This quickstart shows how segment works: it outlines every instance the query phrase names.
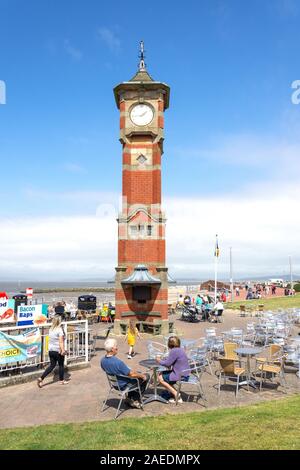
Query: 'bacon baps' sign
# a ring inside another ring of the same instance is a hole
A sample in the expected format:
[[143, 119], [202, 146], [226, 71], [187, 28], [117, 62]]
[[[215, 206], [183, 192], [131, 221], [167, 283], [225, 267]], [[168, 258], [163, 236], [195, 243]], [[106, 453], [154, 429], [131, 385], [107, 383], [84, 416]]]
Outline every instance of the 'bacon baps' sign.
[[39, 326], [47, 323], [48, 305], [44, 304], [40, 305], [22, 305], [18, 307], [17, 322], [18, 326], [28, 325], [32, 325]]

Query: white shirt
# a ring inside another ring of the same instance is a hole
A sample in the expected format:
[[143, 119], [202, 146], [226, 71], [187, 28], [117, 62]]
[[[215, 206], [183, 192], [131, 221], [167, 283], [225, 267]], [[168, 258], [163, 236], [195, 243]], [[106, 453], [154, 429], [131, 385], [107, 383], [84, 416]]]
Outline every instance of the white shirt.
[[217, 302], [214, 308], [215, 311], [222, 310], [224, 309], [224, 307], [222, 303], [221, 302]]
[[57, 327], [59, 328], [51, 329], [49, 331], [49, 344], [48, 349], [49, 351], [53, 351], [60, 352], [59, 339], [59, 338], [64, 336], [64, 333], [61, 327]]

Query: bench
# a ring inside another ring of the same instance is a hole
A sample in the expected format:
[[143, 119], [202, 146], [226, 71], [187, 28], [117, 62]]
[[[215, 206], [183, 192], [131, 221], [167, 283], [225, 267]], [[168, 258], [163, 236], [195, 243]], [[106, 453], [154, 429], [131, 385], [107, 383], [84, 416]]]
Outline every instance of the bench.
[[120, 328], [121, 334], [126, 334], [128, 326], [128, 322], [120, 322]]
[[[123, 322], [121, 321], [119, 325], [120, 325], [120, 328], [121, 334], [125, 334], [127, 333], [128, 325], [129, 327], [129, 322]], [[140, 332], [144, 331], [143, 330], [141, 324], [142, 322], [137, 321], [136, 320], [135, 325]]]
[[[155, 335], [160, 335], [161, 333], [162, 327], [162, 323], [160, 322], [156, 322], [138, 321], [137, 323], [136, 321], [136, 326], [140, 333], [145, 333], [150, 332]], [[128, 322], [122, 322], [121, 320], [120, 325], [121, 334], [127, 334]], [[169, 321], [169, 333], [176, 333], [175, 328], [174, 321]]]
[[156, 323], [152, 322], [143, 321], [141, 322], [140, 323], [140, 331], [143, 332], [150, 332], [155, 335], [160, 335], [161, 333], [162, 325], [161, 321], [160, 323]]

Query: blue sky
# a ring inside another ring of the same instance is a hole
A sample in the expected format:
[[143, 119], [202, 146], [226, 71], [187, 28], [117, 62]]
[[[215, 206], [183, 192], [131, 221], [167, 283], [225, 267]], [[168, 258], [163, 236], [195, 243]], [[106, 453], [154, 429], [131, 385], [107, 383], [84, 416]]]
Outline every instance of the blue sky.
[[[23, 222], [30, 225], [30, 234], [57, 216], [62, 221], [103, 216], [103, 204], [116, 204], [121, 188], [121, 147], [118, 141], [118, 112], [111, 89], [118, 83], [130, 79], [137, 70], [138, 43], [142, 38], [145, 43], [147, 68], [153, 78], [169, 83], [171, 90], [170, 109], [166, 112], [165, 147], [163, 170], [163, 186], [166, 208], [197, 201], [199, 207], [190, 213], [190, 226], [202, 219], [196, 244], [208, 253], [216, 231], [221, 233], [226, 249], [234, 242], [241, 254], [238, 273], [259, 273], [283, 270], [288, 255], [292, 254], [300, 266], [299, 245], [288, 248], [292, 253], [282, 251], [277, 261], [273, 254], [287, 242], [286, 233], [282, 233], [264, 261], [263, 268], [252, 266], [251, 250], [267, 252], [269, 236], [261, 237], [262, 221], [251, 221], [253, 248], [245, 250], [232, 235], [233, 211], [231, 203], [244, 199], [249, 206], [241, 204], [235, 211], [255, 211], [253, 204], [264, 205], [266, 194], [270, 205], [266, 210], [278, 220], [278, 194], [290, 198], [283, 203], [293, 212], [293, 202], [298, 198], [300, 107], [291, 103], [292, 81], [299, 79], [300, 3], [296, 0], [255, 0], [248, 2], [233, 0], [190, 1], [185, 4], [171, 1], [142, 3], [138, 1], [110, 2], [72, 0], [0, 0], [0, 79], [6, 82], [7, 104], [0, 106], [0, 155], [3, 179], [0, 189], [1, 215], [13, 225], [13, 232]], [[2, 245], [8, 244], [12, 252], [3, 271], [20, 275], [53, 276], [55, 268], [41, 269], [47, 262], [45, 258], [35, 266], [24, 256], [22, 263], [13, 258], [15, 252], [12, 240], [2, 239]], [[209, 260], [200, 250], [195, 265], [183, 246], [186, 258], [180, 261], [171, 250], [168, 262], [179, 275], [196, 275], [201, 271], [210, 273]], [[85, 277], [92, 264], [96, 275], [108, 275], [110, 265], [115, 266], [115, 250], [102, 271], [97, 269], [96, 255], [101, 259], [101, 247], [91, 242], [94, 251], [90, 253], [91, 265], [82, 265], [76, 275]], [[228, 218], [218, 224], [218, 201], [227, 201]], [[82, 239], [70, 254], [79, 266]], [[41, 253], [52, 252], [56, 242], [49, 239]], [[176, 230], [182, 225], [178, 217], [169, 221]], [[273, 217], [264, 233], [274, 233]], [[184, 246], [191, 244], [185, 232], [180, 238]], [[31, 250], [20, 240], [15, 240], [28, 254]], [[285, 221], [287, 232], [298, 229]], [[68, 278], [69, 266], [60, 276]], [[209, 207], [216, 213], [210, 220]], [[225, 259], [223, 273], [227, 270]]]

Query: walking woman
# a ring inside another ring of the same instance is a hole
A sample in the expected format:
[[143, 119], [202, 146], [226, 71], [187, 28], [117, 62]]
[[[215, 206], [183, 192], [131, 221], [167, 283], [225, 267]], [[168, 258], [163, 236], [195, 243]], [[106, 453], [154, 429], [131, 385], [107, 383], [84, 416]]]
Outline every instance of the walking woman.
[[58, 362], [59, 368], [59, 379], [61, 384], [64, 385], [68, 383], [68, 381], [64, 379], [64, 358], [65, 354], [64, 341], [64, 333], [63, 328], [61, 324], [61, 316], [55, 315], [52, 321], [52, 324], [49, 331], [49, 352], [50, 364], [39, 379], [38, 378], [37, 384], [39, 388], [42, 388], [42, 383], [46, 376], [48, 376], [54, 369]]

